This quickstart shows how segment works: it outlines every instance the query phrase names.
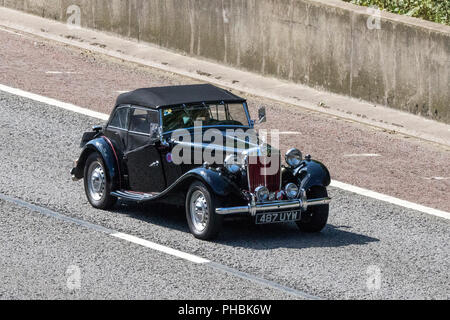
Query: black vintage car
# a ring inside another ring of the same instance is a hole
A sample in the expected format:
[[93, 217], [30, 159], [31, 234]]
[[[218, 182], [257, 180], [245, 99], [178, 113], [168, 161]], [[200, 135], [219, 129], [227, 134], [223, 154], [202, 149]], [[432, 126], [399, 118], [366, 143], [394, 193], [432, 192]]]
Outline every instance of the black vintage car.
[[[108, 122], [103, 126], [95, 126], [92, 132], [84, 133], [81, 144], [82, 151], [71, 172], [73, 180], [84, 179], [85, 192], [89, 201], [95, 208], [107, 209], [113, 206], [117, 200], [137, 202], [155, 202], [185, 206], [188, 225], [193, 235], [201, 239], [210, 239], [217, 235], [226, 216], [246, 215], [260, 224], [295, 221], [302, 232], [320, 232], [327, 223], [330, 199], [325, 188], [330, 184], [330, 173], [324, 165], [308, 156], [304, 158], [298, 149], [290, 149], [285, 156], [286, 165], [282, 165], [279, 150], [263, 141], [254, 129], [255, 121], [250, 119], [246, 100], [215, 86], [204, 84], [140, 89], [120, 95]], [[265, 109], [260, 108], [258, 122], [265, 122]]]

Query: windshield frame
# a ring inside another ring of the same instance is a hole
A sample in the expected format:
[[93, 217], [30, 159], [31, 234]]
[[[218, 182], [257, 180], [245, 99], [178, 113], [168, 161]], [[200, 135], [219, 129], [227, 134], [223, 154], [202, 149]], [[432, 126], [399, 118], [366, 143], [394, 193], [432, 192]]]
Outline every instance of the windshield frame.
[[232, 102], [228, 103], [228, 102], [221, 101], [219, 102], [205, 102], [206, 105], [214, 104], [221, 105], [226, 105], [224, 104], [233, 105], [241, 105], [244, 109], [246, 117], [247, 125], [211, 125], [198, 127], [198, 126], [189, 127], [185, 127], [174, 129], [175, 130], [164, 131], [164, 121], [163, 114], [166, 109], [184, 108], [198, 105], [200, 104], [193, 104], [173, 106], [168, 106], [160, 109], [160, 125], [162, 129], [162, 134], [167, 134], [172, 133], [178, 130], [191, 130], [197, 128], [242, 128], [249, 129], [253, 128], [252, 123], [248, 109], [247, 102]]

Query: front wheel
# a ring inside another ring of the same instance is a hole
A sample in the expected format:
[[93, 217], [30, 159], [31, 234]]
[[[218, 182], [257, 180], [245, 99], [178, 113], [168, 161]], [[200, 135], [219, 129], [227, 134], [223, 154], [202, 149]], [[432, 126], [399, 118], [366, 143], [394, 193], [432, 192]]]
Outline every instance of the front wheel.
[[[310, 233], [317, 233], [323, 230], [327, 223], [329, 212], [329, 204], [326, 205], [312, 206], [308, 208], [306, 212], [302, 212], [301, 220], [296, 223], [300, 231]], [[307, 193], [307, 198], [311, 199], [324, 198], [329, 196], [325, 187], [312, 187]]]
[[212, 195], [206, 186], [200, 182], [194, 182], [190, 187], [186, 199], [186, 215], [188, 224], [190, 231], [197, 239], [208, 240], [215, 238], [218, 234], [221, 228], [223, 221], [223, 217], [215, 213], [216, 208], [214, 195]]
[[109, 177], [107, 175], [105, 166], [103, 160], [99, 154], [94, 152], [90, 155], [86, 161], [84, 172], [84, 182], [85, 192], [88, 199], [91, 205], [96, 208], [101, 209], [108, 209], [112, 207], [115, 203], [117, 199], [110, 195], [111, 189], [111, 181], [109, 181]]

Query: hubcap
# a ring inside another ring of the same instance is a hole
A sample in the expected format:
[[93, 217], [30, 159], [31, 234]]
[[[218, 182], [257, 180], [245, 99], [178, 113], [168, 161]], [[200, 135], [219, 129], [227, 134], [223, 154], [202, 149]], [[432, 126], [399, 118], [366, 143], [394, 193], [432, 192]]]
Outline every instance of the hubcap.
[[190, 212], [191, 220], [196, 230], [200, 232], [204, 231], [206, 229], [209, 217], [209, 214], [207, 202], [205, 195], [201, 191], [197, 190], [192, 193], [190, 204]]
[[91, 198], [97, 201], [101, 200], [103, 196], [105, 188], [105, 176], [104, 171], [102, 167], [99, 162], [95, 162], [91, 165], [90, 176], [88, 180], [88, 187]]

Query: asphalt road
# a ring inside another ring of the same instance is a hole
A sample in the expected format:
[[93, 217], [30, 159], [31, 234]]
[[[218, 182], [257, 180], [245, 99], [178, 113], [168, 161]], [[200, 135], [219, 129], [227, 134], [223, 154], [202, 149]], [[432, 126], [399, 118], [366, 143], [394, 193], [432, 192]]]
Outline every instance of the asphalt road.
[[[260, 125], [261, 129], [277, 129], [281, 132], [292, 132], [280, 135], [280, 147], [283, 152], [293, 147], [299, 148], [304, 154], [309, 154], [325, 163], [332, 173], [332, 179], [437, 209], [450, 212], [450, 149], [389, 131], [377, 129], [324, 114], [308, 111], [295, 106], [235, 91], [238, 95], [248, 99], [250, 113], [253, 118], [257, 118], [257, 108], [262, 105], [266, 107], [268, 123]], [[137, 88], [198, 83], [199, 81], [183, 76], [115, 59], [26, 34], [5, 32], [0, 29], [0, 84], [20, 89], [109, 114], [119, 93]], [[302, 99], [302, 94], [298, 92], [290, 93]]]
[[[219, 238], [214, 242], [201, 242], [189, 234], [183, 211], [175, 208], [119, 205], [110, 212], [92, 209], [85, 198], [82, 182], [71, 182], [69, 172], [72, 162], [79, 154], [79, 141], [82, 133], [98, 120], [0, 92], [0, 194], [19, 199], [54, 211], [62, 215], [135, 236], [208, 259], [214, 262], [320, 298], [359, 299], [450, 299], [449, 221], [340, 190], [331, 188], [332, 203], [329, 224], [321, 234], [313, 235], [299, 233], [294, 224], [257, 226], [246, 220], [227, 221]], [[21, 298], [148, 298], [152, 299], [177, 298], [183, 299], [250, 298], [300, 298], [283, 290], [264, 285], [205, 265], [199, 265], [112, 237], [100, 231], [50, 217], [7, 201], [0, 200], [0, 299]], [[79, 272], [81, 280], [75, 288], [69, 289], [66, 282], [71, 279], [73, 265]]]

